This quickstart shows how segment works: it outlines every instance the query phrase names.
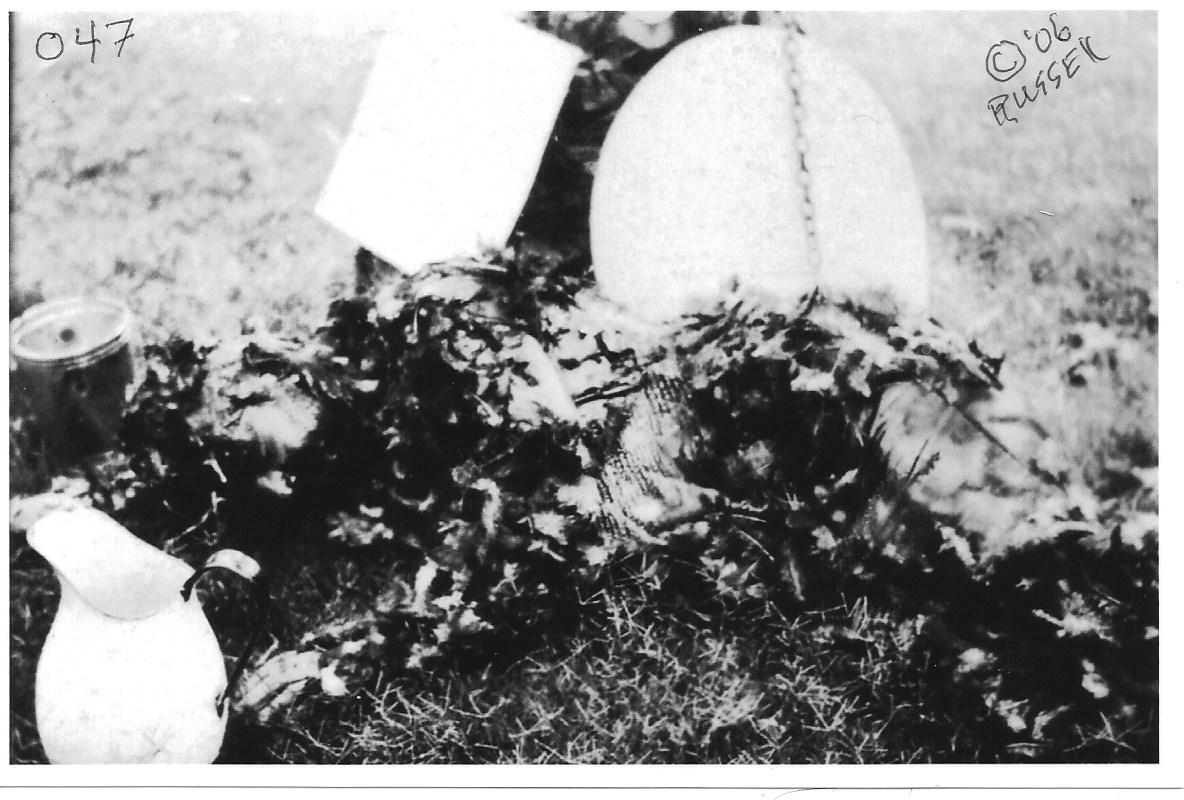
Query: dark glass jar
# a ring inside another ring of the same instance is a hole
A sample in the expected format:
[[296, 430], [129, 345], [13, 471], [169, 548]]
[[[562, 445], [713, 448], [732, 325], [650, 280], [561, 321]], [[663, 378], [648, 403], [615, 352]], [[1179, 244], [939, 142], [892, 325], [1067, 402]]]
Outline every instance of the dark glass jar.
[[110, 449], [116, 443], [128, 396], [134, 385], [136, 370], [136, 341], [130, 311], [115, 301], [88, 298], [67, 298], [46, 302], [30, 308], [10, 325], [10, 350], [16, 366], [12, 387], [15, 401], [26, 408], [40, 434], [50, 468], [65, 468], [84, 458]]

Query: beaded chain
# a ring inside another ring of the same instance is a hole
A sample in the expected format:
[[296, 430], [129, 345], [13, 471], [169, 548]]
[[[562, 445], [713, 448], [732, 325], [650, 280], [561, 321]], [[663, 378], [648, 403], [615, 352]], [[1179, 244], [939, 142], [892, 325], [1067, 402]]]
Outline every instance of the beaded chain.
[[791, 93], [791, 113], [795, 130], [794, 143], [799, 165], [798, 182], [802, 189], [802, 216], [807, 248], [807, 265], [816, 278], [820, 278], [822, 257], [816, 226], [816, 214], [812, 196], [812, 176], [808, 166], [808, 152], [805, 134], [805, 108], [802, 96], [803, 81], [800, 67], [803, 30], [795, 15], [791, 11], [781, 15], [787, 30], [781, 46], [787, 62], [785, 77]]

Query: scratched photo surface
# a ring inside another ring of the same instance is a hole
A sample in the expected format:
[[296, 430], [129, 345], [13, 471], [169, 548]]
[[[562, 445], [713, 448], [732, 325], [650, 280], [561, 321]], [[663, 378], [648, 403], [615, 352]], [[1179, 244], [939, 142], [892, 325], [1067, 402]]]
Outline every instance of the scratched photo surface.
[[[10, 388], [10, 763], [189, 761], [230, 763], [735, 764], [1159, 762], [1157, 13], [1095, 12], [543, 12], [467, 21], [423, 12], [413, 22], [381, 14], [72, 12], [10, 15], [10, 321]], [[392, 266], [440, 224], [466, 225], [480, 216], [514, 231], [466, 252]], [[30, 334], [40, 304], [56, 300], [74, 322]], [[362, 108], [404, 131], [361, 136]], [[459, 65], [437, 86], [435, 60]], [[38, 346], [72, 357], [37, 361]]]

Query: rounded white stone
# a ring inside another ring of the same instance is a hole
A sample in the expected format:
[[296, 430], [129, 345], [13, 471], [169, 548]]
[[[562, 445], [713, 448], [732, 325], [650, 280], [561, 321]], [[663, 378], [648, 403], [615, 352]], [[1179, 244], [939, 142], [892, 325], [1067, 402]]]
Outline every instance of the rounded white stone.
[[590, 227], [594, 269], [601, 292], [649, 321], [665, 321], [714, 301], [736, 281], [780, 308], [791, 309], [799, 297], [819, 285], [831, 295], [855, 297], [876, 306], [920, 312], [927, 308], [929, 285], [924, 211], [907, 152], [884, 104], [859, 76], [808, 39], [802, 39], [799, 60], [807, 157], [822, 264], [820, 272], [808, 266], [801, 182], [782, 28], [738, 26], [701, 35], [675, 48], [637, 85], [615, 118], [602, 149], [592, 192]]

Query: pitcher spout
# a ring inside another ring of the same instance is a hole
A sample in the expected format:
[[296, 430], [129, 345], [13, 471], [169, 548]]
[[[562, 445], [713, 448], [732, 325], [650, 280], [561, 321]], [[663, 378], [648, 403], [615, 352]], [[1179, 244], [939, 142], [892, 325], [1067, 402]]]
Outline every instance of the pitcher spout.
[[106, 615], [122, 619], [141, 619], [157, 613], [179, 599], [181, 589], [195, 571], [186, 563], [153, 547], [101, 512], [91, 508], [77, 507], [51, 512], [32, 526], [27, 535], [29, 545], [51, 564], [63, 585], [63, 594], [69, 589], [94, 609]]

